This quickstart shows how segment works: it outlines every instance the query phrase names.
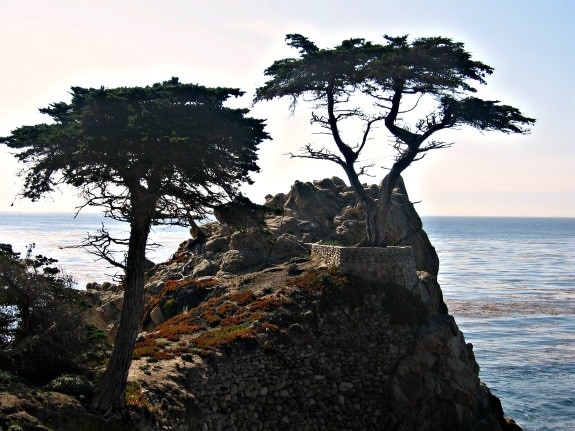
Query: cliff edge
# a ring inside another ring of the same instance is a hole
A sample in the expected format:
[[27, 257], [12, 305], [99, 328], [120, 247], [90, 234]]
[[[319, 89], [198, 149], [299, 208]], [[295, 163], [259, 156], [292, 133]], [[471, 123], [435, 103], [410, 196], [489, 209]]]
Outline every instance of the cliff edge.
[[[472, 346], [465, 339], [443, 301], [441, 290], [436, 279], [439, 268], [438, 258], [402, 185], [395, 190], [390, 228], [403, 258], [384, 265], [363, 253], [351, 266], [335, 265], [325, 256], [342, 256], [341, 251], [363, 239], [363, 219], [352, 192], [338, 177], [310, 183], [295, 182], [289, 193], [267, 197], [264, 207], [244, 201], [220, 207], [216, 213], [218, 221], [202, 226], [208, 236], [205, 246], [193, 252], [184, 241], [169, 261], [153, 266], [148, 273], [146, 308], [130, 374], [127, 398], [130, 409], [129, 423], [109, 422], [106, 429], [165, 430], [453, 430], [486, 431], [521, 430], [512, 420], [505, 418], [499, 401], [480, 380]], [[121, 307], [121, 292], [98, 288], [85, 293], [93, 305], [87, 318], [113, 336]], [[52, 429], [45, 420], [42, 429], [80, 430], [103, 429], [101, 423], [81, 420], [86, 416], [77, 404], [74, 411]], [[375, 185], [365, 187], [376, 194]]]

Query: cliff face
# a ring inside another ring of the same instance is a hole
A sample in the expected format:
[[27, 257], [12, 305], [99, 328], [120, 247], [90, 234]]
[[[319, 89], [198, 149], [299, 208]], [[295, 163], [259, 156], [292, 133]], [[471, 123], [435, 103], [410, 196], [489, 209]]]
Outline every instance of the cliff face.
[[[167, 419], [178, 424], [173, 429], [244, 430], [248, 429], [269, 430], [499, 430], [507, 429], [497, 401], [480, 382], [473, 354], [451, 316], [439, 313], [430, 313], [416, 295], [399, 286], [370, 284], [356, 280], [343, 284], [338, 291], [324, 291], [315, 299], [296, 293], [271, 294], [286, 304], [250, 323], [254, 327], [265, 324], [274, 329], [257, 333], [254, 338], [255, 345], [245, 340], [203, 358], [200, 352], [181, 362], [177, 372], [171, 378], [179, 382], [179, 391], [189, 391], [191, 397], [184, 401], [171, 390], [163, 390], [168, 406], [180, 405], [181, 412]], [[140, 379], [149, 391], [154, 385], [154, 371], [149, 379]], [[184, 419], [180, 414], [189, 409]]]
[[[480, 431], [521, 430], [513, 421], [504, 418], [500, 403], [481, 382], [472, 349], [448, 312], [436, 279], [440, 262], [401, 184], [395, 191], [390, 228], [397, 246], [404, 247], [385, 269], [368, 265], [383, 265], [379, 257], [371, 263], [373, 250], [356, 253], [362, 261], [349, 260], [338, 246], [358, 244], [364, 236], [362, 213], [352, 192], [341, 180], [334, 178], [310, 183], [295, 182], [289, 193], [266, 197], [265, 208], [245, 203], [222, 206], [215, 214], [219, 221], [203, 226], [209, 238], [202, 253], [190, 253], [185, 242], [169, 261], [155, 266], [148, 273], [146, 309], [130, 375], [128, 399], [131, 413], [127, 429], [146, 430], [459, 430]], [[122, 305], [121, 292], [97, 290], [86, 294], [95, 303], [88, 320], [108, 331], [112, 338]], [[78, 415], [57, 429], [82, 430]], [[320, 242], [326, 247], [312, 253], [311, 243]], [[338, 256], [340, 269], [333, 267], [332, 256]], [[376, 186], [366, 186], [374, 194]]]
[[356, 274], [343, 274], [317, 257], [310, 259], [309, 242], [335, 242], [342, 245], [358, 243], [364, 234], [361, 214], [351, 191], [337, 178], [312, 183], [295, 183], [289, 194], [267, 197], [267, 209], [282, 209], [281, 213], [252, 206], [226, 206], [216, 214], [220, 222], [205, 226], [210, 235], [203, 254], [190, 254], [184, 244], [171, 260], [150, 270], [145, 328], [137, 345], [130, 380], [137, 393], [131, 424], [135, 429], [214, 430], [509, 430], [521, 428], [505, 418], [498, 399], [480, 381], [472, 349], [448, 313], [436, 277], [439, 259], [421, 227], [421, 222], [401, 187], [397, 190], [391, 225], [399, 246], [412, 245], [416, 272], [407, 286], [389, 278], [379, 280]]

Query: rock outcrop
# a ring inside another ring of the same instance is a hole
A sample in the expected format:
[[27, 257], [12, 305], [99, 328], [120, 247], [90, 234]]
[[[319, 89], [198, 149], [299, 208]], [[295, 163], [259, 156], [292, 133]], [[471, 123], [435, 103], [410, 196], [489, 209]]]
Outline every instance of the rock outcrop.
[[[335, 243], [346, 246], [352, 246], [361, 242], [365, 235], [365, 217], [358, 200], [351, 187], [347, 186], [341, 179], [336, 177], [311, 183], [295, 181], [287, 195], [282, 194], [266, 196], [265, 207], [282, 209], [282, 215], [267, 218], [267, 223], [271, 231], [277, 235], [284, 234], [292, 235], [304, 242], [312, 243], [316, 242]], [[439, 268], [439, 260], [422, 226], [421, 220], [410, 201], [401, 179], [394, 190], [387, 229], [394, 246], [409, 246], [413, 248], [418, 270], [425, 271], [437, 276]], [[372, 197], [377, 197], [378, 189], [376, 185], [364, 185], [365, 189]]]
[[[439, 260], [401, 183], [394, 192], [390, 228], [397, 246], [412, 246], [415, 271], [408, 286], [389, 280], [344, 273], [311, 255], [310, 242], [348, 246], [359, 243], [364, 237], [364, 218], [352, 190], [336, 177], [310, 183], [296, 182], [288, 193], [267, 197], [264, 207], [242, 203], [221, 208], [216, 215], [219, 221], [202, 226], [208, 235], [204, 254], [191, 254], [183, 244], [169, 261], [154, 266], [148, 273], [146, 308], [129, 378], [132, 397], [129, 429], [146, 431], [165, 430], [191, 431], [218, 430], [424, 430], [500, 431], [521, 430], [514, 422], [505, 418], [499, 401], [480, 380], [472, 346], [466, 340], [445, 306], [437, 279]], [[120, 294], [101, 289], [89, 293], [94, 304], [92, 321], [104, 329], [114, 328]], [[365, 186], [372, 193], [377, 194], [377, 186]]]
[[[310, 243], [336, 244], [344, 246], [352, 246], [361, 242], [365, 235], [365, 218], [353, 189], [336, 177], [312, 182], [295, 182], [287, 194], [268, 195], [263, 206], [254, 204], [246, 200], [223, 205], [215, 211], [217, 221], [203, 225], [203, 229], [209, 236], [202, 254], [189, 253], [185, 248], [185, 240], [173, 257], [179, 262], [185, 260], [185, 265], [177, 266], [162, 263], [155, 266], [149, 271], [150, 280], [147, 289], [153, 292], [167, 280], [171, 278], [215, 276], [219, 278], [260, 270], [294, 258], [310, 256], [311, 250]], [[423, 228], [421, 220], [410, 201], [402, 181], [399, 181], [392, 198], [388, 229], [395, 246], [411, 246], [418, 270], [436, 277], [439, 269], [438, 257]], [[100, 289], [97, 285], [90, 290], [89, 300], [95, 306], [87, 318], [114, 338], [119, 322], [123, 294], [116, 289]], [[172, 311], [157, 308], [149, 313], [150, 319], [146, 321], [146, 329], [163, 321]], [[377, 197], [378, 190], [376, 185], [365, 185], [365, 190]]]

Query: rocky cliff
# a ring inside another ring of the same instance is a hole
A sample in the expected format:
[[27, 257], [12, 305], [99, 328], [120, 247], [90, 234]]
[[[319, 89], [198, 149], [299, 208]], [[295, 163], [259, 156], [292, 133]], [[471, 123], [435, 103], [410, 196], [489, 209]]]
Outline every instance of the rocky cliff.
[[[398, 246], [412, 246], [416, 282], [404, 285], [342, 272], [311, 255], [310, 243], [350, 246], [360, 242], [364, 233], [362, 212], [351, 190], [338, 177], [310, 183], [295, 182], [289, 193], [266, 197], [265, 207], [240, 203], [225, 206], [216, 211], [217, 222], [204, 226], [209, 236], [204, 253], [189, 253], [184, 242], [171, 260], [151, 268], [148, 286], [147, 311], [130, 378], [139, 395], [140, 413], [132, 416], [140, 429], [217, 430], [502, 430], [521, 429], [512, 421], [505, 419], [498, 399], [481, 383], [473, 351], [447, 310], [436, 277], [439, 267], [438, 258], [401, 183], [395, 191], [389, 228]], [[374, 194], [378, 192], [376, 186], [366, 186]]]
[[[338, 268], [316, 253], [311, 254], [311, 242], [337, 247], [355, 245], [363, 238], [363, 217], [353, 193], [340, 179], [334, 178], [310, 183], [296, 182], [288, 193], [267, 197], [264, 207], [241, 201], [216, 210], [217, 221], [203, 226], [209, 238], [202, 253], [189, 251], [185, 241], [169, 261], [155, 265], [148, 273], [146, 308], [131, 370], [127, 397], [131, 412], [129, 425], [111, 421], [106, 429], [167, 430], [451, 430], [490, 431], [521, 429], [512, 421], [505, 418], [499, 401], [480, 380], [472, 346], [467, 344], [444, 303], [436, 278], [439, 267], [437, 256], [401, 183], [394, 194], [390, 229], [397, 246], [412, 246], [409, 262], [409, 284], [384, 275], [379, 278]], [[113, 336], [122, 303], [121, 293], [110, 289], [92, 289], [86, 293], [94, 305], [88, 318]], [[80, 427], [82, 412], [76, 412], [57, 429], [104, 429], [93, 426]], [[376, 186], [366, 186], [374, 194]]]

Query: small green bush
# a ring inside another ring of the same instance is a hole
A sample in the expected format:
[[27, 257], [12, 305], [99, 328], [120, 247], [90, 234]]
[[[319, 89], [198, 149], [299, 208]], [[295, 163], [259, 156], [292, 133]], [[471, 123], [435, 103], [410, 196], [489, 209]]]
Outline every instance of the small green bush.
[[0, 385], [9, 385], [21, 381], [21, 378], [5, 370], [0, 370]]
[[74, 396], [89, 395], [94, 390], [94, 386], [85, 376], [66, 374], [61, 376], [60, 376], [53, 380], [45, 386], [46, 390], [54, 391]]

